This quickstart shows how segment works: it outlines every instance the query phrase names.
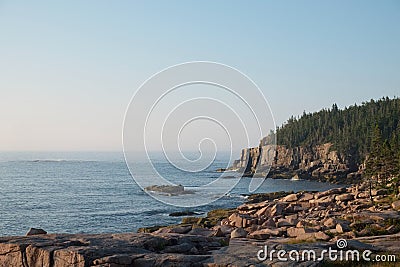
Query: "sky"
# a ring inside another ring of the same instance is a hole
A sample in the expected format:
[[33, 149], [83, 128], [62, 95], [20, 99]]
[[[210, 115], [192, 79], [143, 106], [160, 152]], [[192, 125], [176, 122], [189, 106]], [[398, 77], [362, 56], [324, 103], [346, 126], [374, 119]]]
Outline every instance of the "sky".
[[[131, 98], [140, 85], [152, 75], [172, 65], [197, 60], [218, 62], [234, 67], [250, 77], [261, 89], [269, 103], [277, 125], [284, 123], [289, 117], [330, 107], [335, 103], [342, 107], [385, 96], [400, 96], [400, 1], [168, 1], [0, 1], [0, 151], [122, 151], [122, 134], [124, 115]], [[191, 131], [199, 141], [206, 131]], [[252, 145], [259, 140], [251, 140]]]

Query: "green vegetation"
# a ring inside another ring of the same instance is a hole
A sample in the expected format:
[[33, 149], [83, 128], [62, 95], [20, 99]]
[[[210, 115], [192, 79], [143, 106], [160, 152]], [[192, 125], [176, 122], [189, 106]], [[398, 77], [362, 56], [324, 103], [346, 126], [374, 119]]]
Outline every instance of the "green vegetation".
[[383, 140], [392, 140], [398, 143], [400, 142], [400, 126], [399, 122], [400, 114], [400, 98], [390, 99], [386, 97], [377, 101], [373, 100], [361, 104], [363, 105], [354, 105], [341, 110], [334, 104], [331, 109], [326, 109], [313, 113], [304, 113], [298, 118], [292, 117], [282, 126], [277, 128], [277, 143], [291, 147], [312, 145], [316, 145], [330, 142], [334, 144], [334, 148], [343, 155], [357, 156], [360, 160], [369, 152], [369, 148], [375, 124], [381, 129]]
[[224, 219], [229, 217], [231, 214], [235, 212], [235, 209], [216, 209], [209, 212], [208, 212], [206, 217], [186, 217], [182, 219], [182, 224], [192, 224], [195, 228], [196, 226], [203, 227], [207, 227], [209, 228], [216, 225], [218, 222]]
[[384, 184], [391, 183], [393, 189], [398, 190], [400, 163], [400, 98], [395, 98], [391, 99], [387, 97], [377, 100], [371, 100], [360, 105], [354, 105], [341, 110], [334, 104], [331, 109], [324, 109], [318, 112], [310, 113], [304, 113], [299, 118], [292, 117], [282, 126], [277, 128], [276, 135], [278, 144], [290, 147], [305, 146], [312, 146], [327, 143], [333, 143], [332, 149], [337, 150], [341, 156], [345, 158], [347, 162], [356, 168], [366, 160], [366, 176], [377, 182]]
[[367, 157], [365, 173], [370, 182], [371, 187], [386, 187], [392, 190], [394, 194], [399, 194], [399, 186], [400, 158], [399, 135], [394, 132], [389, 138], [383, 138], [381, 129], [376, 125], [373, 132], [370, 149], [370, 152]]

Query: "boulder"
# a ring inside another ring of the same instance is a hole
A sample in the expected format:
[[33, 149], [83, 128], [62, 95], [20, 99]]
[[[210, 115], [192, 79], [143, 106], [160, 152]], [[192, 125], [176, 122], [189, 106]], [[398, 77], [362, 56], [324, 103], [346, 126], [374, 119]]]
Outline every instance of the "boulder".
[[249, 234], [249, 237], [254, 239], [261, 240], [265, 240], [269, 238], [270, 236], [270, 235], [267, 230], [269, 229], [261, 229], [263, 230], [258, 230], [253, 232]]
[[321, 231], [317, 231], [319, 232], [314, 233], [314, 236], [316, 240], [328, 241], [330, 238], [330, 236], [329, 236], [323, 232]]
[[296, 225], [297, 228], [301, 228], [305, 227], [305, 222], [303, 221], [299, 221]]
[[350, 193], [346, 193], [346, 194], [337, 195], [335, 198], [336, 201], [347, 201], [352, 200], [354, 199], [354, 195]]
[[298, 220], [294, 218], [284, 218], [286, 219], [281, 218], [280, 220], [279, 218], [276, 224], [276, 227], [290, 226], [295, 226], [297, 224]]
[[276, 227], [283, 227], [294, 226], [287, 221], [288, 220], [283, 219], [279, 219], [277, 223], [276, 222]]
[[166, 193], [164, 194], [175, 195], [192, 193], [194, 192], [186, 190], [185, 191], [184, 186], [180, 185], [154, 185], [146, 187], [145, 186], [145, 191], [153, 192]]
[[326, 227], [331, 229], [336, 227], [337, 222], [336, 221], [334, 218], [330, 218], [326, 219], [323, 223], [325, 227], [326, 225]]
[[222, 228], [218, 228], [213, 232], [212, 236], [219, 237], [225, 237], [225, 233], [220, 229]]
[[302, 202], [300, 203], [303, 210], [306, 210], [310, 208], [314, 205], [314, 199], [310, 200], [306, 202]]
[[293, 205], [293, 212], [297, 213], [298, 212], [302, 211], [305, 209], [300, 205]]
[[321, 204], [325, 206], [331, 203], [335, 200], [335, 195], [329, 195], [321, 197], [316, 200], [316, 203]]
[[300, 201], [308, 201], [314, 198], [314, 195], [310, 193], [304, 193], [302, 197], [301, 196]]
[[248, 235], [247, 231], [246, 231], [242, 228], [240, 227], [236, 229], [231, 232], [231, 238], [244, 238]]
[[398, 201], [394, 201], [391, 206], [393, 206], [391, 207], [395, 210], [400, 210], [400, 200], [396, 200]]
[[265, 221], [262, 225], [262, 226], [269, 227], [275, 227], [276, 225], [275, 221], [271, 218], [269, 218], [269, 219]]
[[335, 228], [337, 232], [338, 233], [342, 233], [350, 231], [350, 228], [348, 224], [344, 223], [337, 223], [336, 226], [336, 228]]
[[255, 214], [258, 218], [259, 217], [266, 214], [269, 208], [267, 205], [266, 207], [264, 207], [258, 210]]
[[395, 225], [391, 225], [385, 229], [388, 234], [393, 234], [397, 232], [397, 227]]
[[371, 194], [372, 196], [376, 196], [387, 195], [388, 191], [385, 189], [372, 189]]
[[237, 213], [233, 213], [233, 214], [229, 216], [229, 220], [231, 225], [237, 227], [242, 227], [243, 223], [243, 218]]
[[290, 202], [297, 201], [298, 199], [296, 194], [290, 194], [288, 195], [281, 200], [285, 202]]
[[283, 215], [284, 210], [287, 205], [286, 203], [278, 202], [278, 203], [274, 205], [271, 209], [271, 216], [274, 216]]
[[323, 197], [332, 195], [336, 195], [347, 192], [346, 188], [334, 188], [329, 190], [317, 193], [314, 196], [315, 199], [318, 199]]
[[44, 235], [48, 233], [44, 230], [39, 228], [30, 228], [28, 232], [27, 231], [26, 236], [39, 235]]
[[308, 233], [311, 231], [306, 231], [306, 229], [304, 228], [291, 227], [287, 229], [287, 235], [290, 237], [296, 237], [306, 233], [306, 232]]
[[218, 231], [224, 235], [224, 236], [229, 234], [235, 229], [231, 226], [227, 225], [221, 225], [220, 226], [216, 226], [212, 229], [215, 231]]
[[269, 234], [271, 236], [282, 236], [284, 232], [282, 228], [276, 228], [274, 229], [268, 228], [264, 229], [263, 228], [263, 232]]

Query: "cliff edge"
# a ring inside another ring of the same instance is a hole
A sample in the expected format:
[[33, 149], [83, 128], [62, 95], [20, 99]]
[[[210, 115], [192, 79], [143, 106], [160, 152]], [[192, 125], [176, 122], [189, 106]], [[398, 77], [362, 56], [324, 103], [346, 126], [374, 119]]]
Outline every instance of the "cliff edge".
[[334, 181], [339, 178], [341, 182], [359, 178], [362, 172], [362, 166], [358, 166], [351, 157], [345, 155], [341, 155], [338, 151], [334, 150], [332, 142], [313, 146], [302, 146], [291, 148], [281, 145], [274, 146], [266, 144], [261, 140], [260, 145], [256, 147], [242, 149], [240, 159], [235, 161], [231, 167], [233, 169], [244, 172], [245, 176], [265, 176], [269, 172], [269, 177], [274, 178], [291, 178], [295, 176], [306, 179], [311, 178], [318, 179], [324, 181]]

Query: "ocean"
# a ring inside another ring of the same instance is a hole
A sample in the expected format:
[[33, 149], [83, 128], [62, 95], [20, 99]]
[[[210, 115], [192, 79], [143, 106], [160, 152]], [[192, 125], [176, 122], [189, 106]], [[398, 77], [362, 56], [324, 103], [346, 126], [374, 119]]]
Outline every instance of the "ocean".
[[[182, 218], [169, 216], [170, 212], [183, 211], [188, 209], [171, 206], [156, 200], [143, 191], [135, 182], [126, 166], [122, 152], [1, 152], [0, 157], [0, 236], [24, 235], [30, 227], [42, 228], [51, 233], [94, 233], [127, 232], [137, 231], [139, 227], [171, 224], [180, 222]], [[223, 153], [217, 156], [216, 160], [203, 171], [187, 173], [172, 167], [166, 162], [162, 156], [155, 153], [153, 162], [156, 169], [168, 176], [175, 182], [185, 185], [200, 185], [208, 183], [214, 180], [221, 174], [214, 171], [225, 167], [230, 158]], [[273, 179], [266, 179], [256, 192], [293, 191], [310, 190], [321, 191], [336, 187], [335, 185], [309, 181], [297, 181]], [[189, 209], [202, 215], [213, 209], [236, 207], [245, 201], [243, 194], [248, 194], [248, 186], [250, 179], [244, 177], [229, 193], [209, 204]], [[138, 155], [137, 168], [141, 166], [140, 155]], [[196, 191], [191, 197], [196, 198]], [[227, 184], [231, 179], [226, 179]]]

